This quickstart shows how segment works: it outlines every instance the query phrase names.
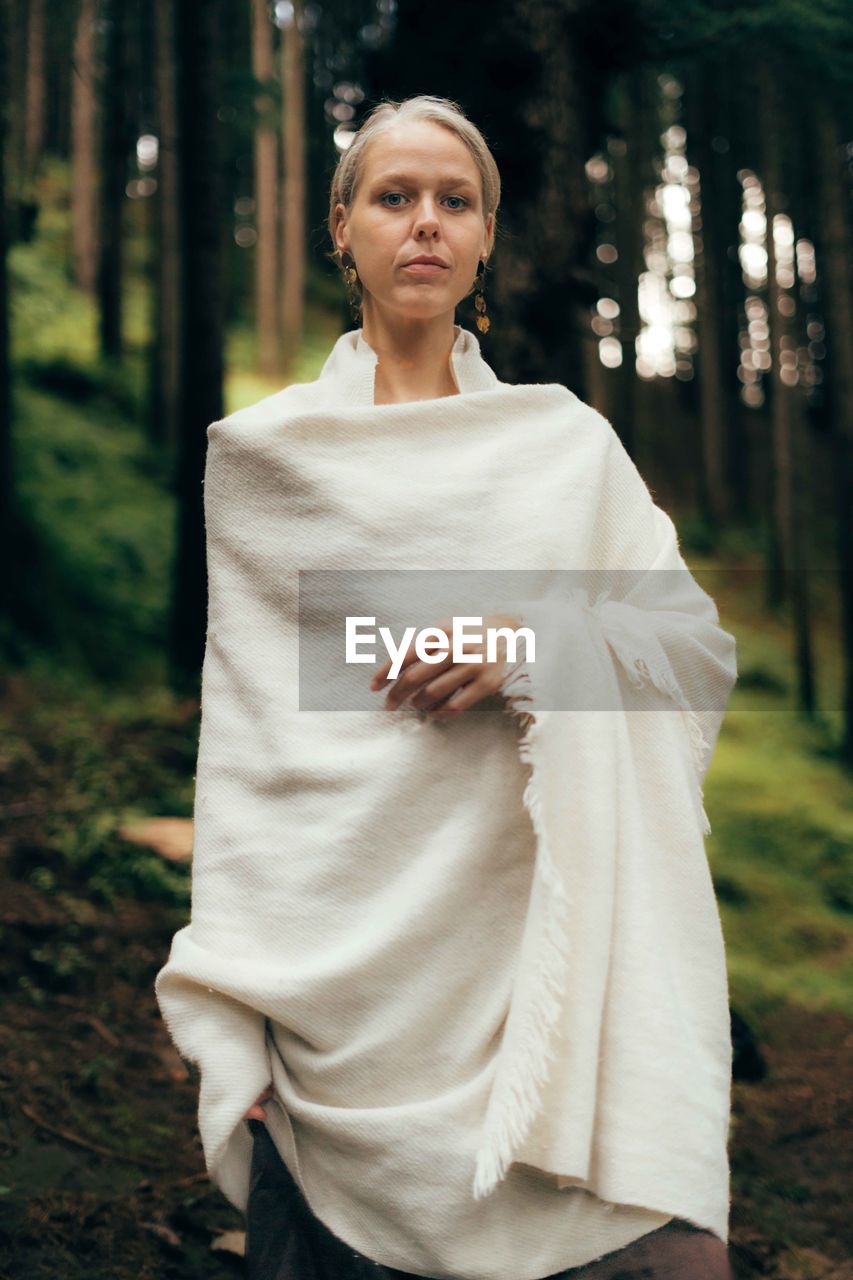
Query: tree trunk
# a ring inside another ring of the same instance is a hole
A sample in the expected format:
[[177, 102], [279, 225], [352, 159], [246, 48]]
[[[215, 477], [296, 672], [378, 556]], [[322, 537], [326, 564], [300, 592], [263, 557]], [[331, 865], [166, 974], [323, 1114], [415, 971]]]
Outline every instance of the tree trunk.
[[767, 226], [768, 270], [768, 309], [771, 345], [771, 402], [774, 526], [784, 583], [789, 589], [794, 630], [799, 710], [811, 719], [815, 709], [814, 672], [811, 633], [808, 566], [807, 468], [803, 454], [801, 402], [794, 383], [787, 380], [783, 358], [788, 351], [796, 350], [794, 326], [785, 304], [791, 298], [779, 284], [777, 255], [774, 242], [774, 217], [787, 208], [779, 140], [784, 130], [785, 113], [779, 84], [780, 68], [761, 61], [758, 66], [760, 105], [763, 126], [764, 178]]
[[510, 237], [500, 249], [500, 271], [496, 273], [496, 346], [500, 354], [499, 365], [512, 371], [513, 381], [558, 381], [586, 399], [584, 345], [594, 341], [588, 322], [588, 307], [598, 299], [598, 283], [589, 269], [596, 224], [589, 203], [585, 163], [592, 150], [588, 116], [592, 93], [587, 77], [588, 67], [571, 17], [546, 0], [518, 0], [506, 21], [511, 21], [518, 49], [538, 67], [537, 83], [527, 86], [517, 105], [527, 140], [530, 180], [516, 200]]
[[644, 269], [644, 231], [647, 187], [655, 180], [651, 162], [657, 128], [649, 126], [656, 110], [656, 100], [648, 74], [641, 69], [624, 76], [620, 113], [622, 133], [621, 146], [611, 148], [610, 162], [614, 170], [618, 259], [616, 265], [619, 309], [619, 333], [623, 351], [622, 363], [615, 372], [616, 394], [613, 413], [614, 425], [628, 454], [636, 460], [637, 436], [637, 393], [636, 344], [641, 325], [638, 290], [640, 276]]
[[[11, 0], [0, 0], [0, 542], [8, 552], [12, 544], [14, 485], [12, 450], [12, 408], [7, 253], [9, 242], [6, 196], [6, 160], [7, 124], [9, 108], [8, 49], [12, 21]], [[8, 605], [6, 597], [12, 557], [7, 556], [6, 572], [2, 575], [4, 604]]]
[[118, 360], [122, 353], [122, 262], [123, 256], [122, 221], [127, 173], [124, 77], [125, 43], [125, 0], [102, 0], [104, 32], [101, 64], [100, 121], [101, 157], [97, 289], [99, 308], [100, 354]]
[[[259, 367], [266, 376], [276, 373], [279, 362], [277, 296], [277, 236], [276, 229], [278, 184], [276, 119], [273, 113], [274, 101], [268, 93], [261, 93], [256, 100], [257, 117], [254, 134], [254, 167], [257, 240], [255, 248], [255, 314]], [[269, 84], [274, 79], [273, 26], [270, 21], [266, 0], [252, 0], [252, 69], [255, 80], [263, 84]]]
[[755, 517], [755, 490], [752, 483], [753, 463], [749, 432], [744, 429], [744, 419], [753, 415], [741, 402], [737, 373], [740, 358], [739, 331], [744, 295], [744, 282], [739, 256], [740, 231], [739, 226], [743, 211], [743, 189], [737, 175], [747, 143], [743, 135], [745, 122], [753, 119], [755, 106], [752, 80], [743, 70], [739, 59], [729, 56], [716, 63], [713, 80], [710, 76], [706, 85], [718, 123], [717, 150], [712, 142], [713, 183], [711, 188], [712, 216], [719, 236], [717, 265], [722, 281], [718, 328], [724, 377], [723, 390], [725, 397], [725, 442], [724, 457], [726, 489], [729, 496], [728, 515], [745, 522]]
[[[9, 114], [6, 125], [5, 183], [7, 207], [6, 213], [8, 245], [14, 244], [22, 235], [24, 188], [23, 184], [26, 171], [26, 145], [25, 112], [19, 110]], [[6, 21], [6, 81], [3, 95], [7, 103], [24, 103], [26, 98], [26, 68], [28, 31], [27, 10], [19, 0], [9, 0]]]
[[94, 28], [96, 13], [96, 0], [80, 0], [74, 40], [71, 93], [71, 257], [73, 278], [79, 288], [91, 294], [95, 288], [98, 243], [96, 189], [97, 180], [96, 141], [95, 45]]
[[282, 58], [283, 136], [282, 271], [282, 339], [285, 368], [291, 367], [302, 339], [304, 320], [304, 292], [306, 241], [305, 216], [305, 98], [303, 40], [300, 24], [302, 9], [301, 0], [294, 0], [293, 19], [282, 31]]
[[726, 429], [727, 386], [734, 381], [735, 367], [726, 367], [721, 321], [724, 313], [723, 298], [727, 248], [731, 238], [728, 229], [720, 223], [714, 197], [720, 181], [718, 159], [711, 145], [715, 115], [713, 93], [714, 67], [702, 66], [698, 69], [695, 84], [687, 89], [688, 126], [687, 149], [700, 174], [701, 228], [696, 256], [698, 355], [697, 364], [700, 405], [700, 435], [702, 462], [700, 477], [700, 502], [703, 516], [708, 523], [719, 531], [729, 514], [730, 506], [726, 482], [725, 452], [728, 441]]
[[178, 160], [175, 47], [176, 43], [175, 10], [170, 0], [155, 0], [154, 14], [155, 34], [155, 76], [158, 116], [158, 186], [156, 196], [156, 250], [154, 268], [154, 352], [149, 420], [149, 437], [175, 448], [179, 434], [179, 371], [181, 360], [181, 265], [179, 169]]
[[819, 238], [816, 249], [828, 331], [830, 392], [833, 415], [833, 438], [837, 505], [838, 558], [841, 617], [843, 667], [841, 756], [848, 768], [853, 769], [853, 496], [853, 367], [850, 360], [853, 349], [853, 279], [850, 266], [853, 253], [847, 210], [849, 197], [847, 193], [843, 139], [831, 104], [820, 96], [812, 106], [816, 134], [813, 158], [816, 167], [820, 216], [818, 224]]
[[44, 143], [45, 111], [45, 0], [29, 0], [28, 13], [26, 76], [25, 157], [27, 187], [32, 191], [41, 161]]
[[203, 482], [208, 426], [223, 416], [224, 252], [227, 220], [220, 123], [216, 114], [220, 105], [220, 72], [225, 59], [220, 37], [224, 0], [184, 0], [177, 13], [178, 41], [178, 129], [181, 182], [181, 241], [183, 248], [181, 365], [180, 370], [180, 432], [176, 478], [177, 530], [169, 648], [169, 680], [175, 691], [197, 693], [205, 645], [207, 587], [203, 501]]

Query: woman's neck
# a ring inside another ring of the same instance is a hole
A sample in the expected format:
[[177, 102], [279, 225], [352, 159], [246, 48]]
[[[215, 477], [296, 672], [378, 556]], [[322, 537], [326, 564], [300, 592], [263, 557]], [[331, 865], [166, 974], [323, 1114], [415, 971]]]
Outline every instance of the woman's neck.
[[444, 328], [425, 329], [409, 334], [398, 329], [392, 331], [367, 321], [361, 334], [377, 356], [374, 389], [374, 404], [399, 403], [440, 398], [460, 393], [454, 378], [450, 355], [457, 336], [456, 328], [452, 325], [449, 338]]

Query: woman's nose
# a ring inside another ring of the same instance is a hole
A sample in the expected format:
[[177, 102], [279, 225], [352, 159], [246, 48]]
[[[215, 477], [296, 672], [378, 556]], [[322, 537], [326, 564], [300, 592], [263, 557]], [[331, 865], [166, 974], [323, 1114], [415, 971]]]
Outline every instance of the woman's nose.
[[417, 230], [423, 227], [432, 229], [438, 226], [438, 221], [437, 206], [430, 200], [424, 200], [416, 207], [415, 216], [415, 225]]

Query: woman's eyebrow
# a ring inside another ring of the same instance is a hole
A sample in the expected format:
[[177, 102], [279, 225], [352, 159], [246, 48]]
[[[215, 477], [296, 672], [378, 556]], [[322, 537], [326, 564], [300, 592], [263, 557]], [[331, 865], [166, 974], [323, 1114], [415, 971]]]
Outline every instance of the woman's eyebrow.
[[[417, 185], [416, 179], [406, 173], [390, 173], [376, 178], [371, 185], [391, 183], [395, 182], [408, 185]], [[442, 180], [441, 185], [454, 186], [466, 186], [474, 188], [475, 184], [465, 176], [451, 176]]]

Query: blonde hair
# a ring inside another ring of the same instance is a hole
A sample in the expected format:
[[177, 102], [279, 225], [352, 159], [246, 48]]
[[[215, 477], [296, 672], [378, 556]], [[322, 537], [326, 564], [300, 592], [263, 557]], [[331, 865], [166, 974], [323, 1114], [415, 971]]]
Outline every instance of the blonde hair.
[[497, 214], [501, 193], [501, 184], [498, 168], [485, 137], [456, 103], [449, 99], [430, 95], [417, 95], [401, 101], [383, 100], [371, 110], [340, 157], [331, 181], [328, 229], [335, 250], [327, 255], [340, 266], [340, 253], [335, 242], [335, 208], [340, 202], [348, 212], [355, 201], [363, 171], [365, 150], [372, 139], [389, 128], [400, 123], [430, 121], [441, 125], [457, 135], [468, 147], [480, 173], [484, 223], [490, 213], [495, 215], [488, 254], [493, 250], [497, 231]]

